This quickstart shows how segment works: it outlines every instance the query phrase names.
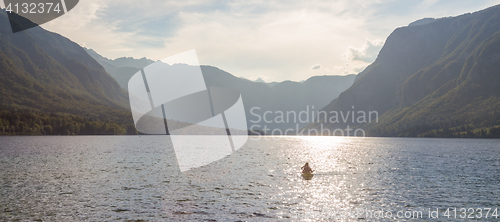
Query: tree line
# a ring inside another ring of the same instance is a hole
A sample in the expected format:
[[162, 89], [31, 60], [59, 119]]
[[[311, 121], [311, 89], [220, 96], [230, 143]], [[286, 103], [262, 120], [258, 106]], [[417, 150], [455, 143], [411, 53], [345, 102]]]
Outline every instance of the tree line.
[[68, 114], [46, 113], [37, 111], [23, 110], [0, 110], [0, 135], [136, 135], [137, 132], [132, 122], [126, 121], [119, 122], [108, 120], [98, 120], [87, 117]]
[[467, 124], [455, 127], [442, 127], [435, 126], [428, 124], [422, 124], [415, 126], [411, 127], [398, 131], [390, 131], [386, 129], [377, 129], [370, 132], [370, 135], [375, 136], [386, 136], [409, 137], [425, 137], [448, 138], [500, 138], [500, 126], [482, 127], [477, 127], [472, 124]]

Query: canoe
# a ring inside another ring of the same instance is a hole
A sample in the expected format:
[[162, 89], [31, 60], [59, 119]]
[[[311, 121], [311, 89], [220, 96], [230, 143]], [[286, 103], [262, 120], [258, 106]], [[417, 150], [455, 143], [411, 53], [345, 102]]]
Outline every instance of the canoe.
[[302, 173], [302, 177], [306, 180], [311, 180], [312, 179], [314, 175], [311, 173]]

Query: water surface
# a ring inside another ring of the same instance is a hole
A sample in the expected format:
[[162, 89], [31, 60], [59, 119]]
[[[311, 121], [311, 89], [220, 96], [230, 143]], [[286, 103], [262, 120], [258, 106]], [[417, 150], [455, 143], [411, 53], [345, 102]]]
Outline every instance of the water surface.
[[[252, 138], [241, 149], [201, 171], [213, 179], [207, 182], [190, 173], [180, 173], [173, 149], [167, 136], [49, 136], [43, 137], [0, 137], [0, 220], [38, 220], [49, 221], [90, 220], [94, 221], [115, 220], [176, 221], [180, 220], [237, 221], [277, 221], [344, 220], [373, 219], [366, 216], [359, 215], [342, 218], [342, 213], [353, 212], [362, 209], [370, 210], [401, 211], [455, 207], [476, 208], [500, 208], [500, 140], [478, 139], [369, 138], [325, 137], [269, 137], [258, 140]], [[304, 180], [300, 174], [300, 168], [307, 160], [316, 171], [312, 180]]]

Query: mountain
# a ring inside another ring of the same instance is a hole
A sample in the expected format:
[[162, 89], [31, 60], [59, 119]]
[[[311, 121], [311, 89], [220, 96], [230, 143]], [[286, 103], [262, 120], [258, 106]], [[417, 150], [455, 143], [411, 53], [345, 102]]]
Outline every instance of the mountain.
[[[131, 123], [131, 116], [128, 110], [128, 101], [127, 94], [99, 63], [89, 56], [85, 50], [77, 44], [62, 36], [45, 30], [40, 27], [36, 27], [20, 32], [12, 33], [7, 13], [2, 9], [0, 16], [0, 95], [0, 133], [13, 134], [37, 134], [110, 133], [110, 127], [117, 129], [116, 133], [123, 134]], [[30, 21], [14, 14], [13, 24], [21, 26], [29, 25]], [[51, 131], [43, 130], [44, 126], [51, 126]], [[99, 125], [99, 129], [94, 128]], [[84, 128], [89, 131], [84, 132]]]
[[[336, 98], [339, 94], [350, 86], [354, 81], [356, 75], [336, 76], [318, 76], [312, 77], [305, 81], [299, 82], [288, 81], [267, 83], [260, 79], [256, 81], [252, 81], [235, 76], [218, 68], [211, 66], [202, 65], [201, 69], [207, 86], [222, 86], [236, 89], [241, 93], [247, 116], [247, 120], [248, 126], [257, 125], [254, 129], [261, 129], [265, 126], [269, 129], [281, 129], [282, 132], [287, 129], [297, 130], [307, 124], [299, 121], [298, 117], [294, 120], [290, 118], [290, 121], [285, 120], [284, 122], [274, 121], [277, 116], [276, 112], [293, 112], [297, 114], [304, 111], [321, 108], [330, 102], [332, 98]], [[120, 84], [124, 89], [128, 84], [128, 80], [143, 67], [152, 63], [154, 61], [144, 58], [140, 59], [126, 58], [120, 58], [113, 60], [108, 59], [100, 55], [92, 49], [86, 49], [88, 53], [106, 69]], [[264, 122], [262, 117], [267, 110], [272, 113], [266, 114], [267, 120], [274, 120], [269, 123]], [[130, 68], [130, 72], [116, 72], [117, 68]], [[261, 122], [253, 123], [259, 119], [256, 115], [260, 116]], [[258, 107], [252, 112], [253, 107]]]
[[[415, 22], [410, 26], [398, 28], [388, 37], [376, 60], [360, 73], [352, 86], [321, 110], [329, 115], [326, 120], [321, 115], [321, 120], [305, 128], [316, 129], [326, 128], [330, 130], [351, 128], [363, 130], [370, 136], [428, 136], [451, 137], [486, 137], [499, 136], [500, 114], [500, 35], [500, 4], [484, 10], [459, 16], [436, 19], [426, 19]], [[368, 118], [363, 119], [363, 111], [367, 115], [370, 110], [373, 114], [372, 122], [367, 124]], [[355, 114], [355, 118], [340, 119], [335, 116], [347, 115], [349, 113]], [[376, 120], [374, 111], [378, 113], [378, 121]]]
[[[254, 129], [264, 128], [264, 124], [268, 129], [280, 129], [284, 130], [301, 128], [307, 124], [299, 121], [298, 117], [294, 120], [286, 121], [282, 122], [273, 120], [279, 115], [275, 112], [293, 112], [297, 114], [308, 109], [318, 109], [329, 103], [331, 99], [336, 97], [353, 83], [356, 75], [336, 76], [318, 76], [312, 77], [305, 81], [299, 82], [288, 81], [267, 83], [261, 79], [254, 81], [249, 80], [235, 76], [218, 68], [211, 66], [202, 65], [201, 68], [205, 81], [208, 86], [223, 86], [236, 89], [241, 93], [246, 110], [248, 126], [260, 125]], [[92, 49], [86, 49], [88, 53], [106, 69], [118, 81], [123, 88], [127, 88], [128, 80], [144, 66], [150, 65], [153, 61], [145, 58], [140, 59], [126, 58], [120, 58], [113, 60], [108, 59], [100, 55]], [[272, 112], [266, 115], [267, 119], [274, 121], [268, 123], [264, 123], [262, 117], [266, 111]], [[116, 72], [117, 68], [130, 68], [130, 72]], [[256, 115], [261, 117], [259, 123], [253, 123], [259, 119]], [[120, 63], [118, 62], [127, 60], [129, 63], [124, 62]], [[256, 106], [255, 112], [250, 111]]]
[[257, 82], [264, 83], [270, 86], [271, 87], [272, 87], [277, 84], [280, 83], [275, 81], [271, 82], [267, 82], [263, 80], [263, 79], [259, 77], [258, 79], [254, 80], [254, 82]]
[[[299, 112], [310, 112], [314, 109], [318, 109], [326, 105], [331, 99], [336, 97], [353, 83], [356, 75], [336, 76], [315, 76], [310, 78], [303, 82], [286, 81], [273, 84], [262, 82], [257, 82], [237, 77], [218, 68], [210, 66], [200, 66], [207, 85], [220, 86], [224, 86], [236, 89], [241, 93], [247, 116], [248, 127], [255, 129], [264, 130], [264, 126], [269, 129], [268, 133], [275, 129], [280, 129], [275, 134], [284, 134], [284, 131], [288, 129], [295, 131], [308, 124], [299, 120]], [[291, 114], [287, 120], [287, 112]], [[264, 115], [267, 111], [266, 117], [264, 120]], [[280, 120], [280, 116], [285, 117]]]
[[136, 59], [129, 57], [122, 57], [112, 60], [102, 56], [93, 50], [92, 49], [84, 48], [90, 56], [102, 65], [107, 73], [109, 73], [118, 83], [123, 89], [128, 89], [128, 80], [136, 73], [141, 69], [155, 62], [146, 58]]

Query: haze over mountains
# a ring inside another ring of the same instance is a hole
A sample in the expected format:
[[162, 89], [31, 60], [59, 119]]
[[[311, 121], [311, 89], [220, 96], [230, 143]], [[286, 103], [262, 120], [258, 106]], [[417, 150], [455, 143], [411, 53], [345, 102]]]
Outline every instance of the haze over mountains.
[[108, 74], [110, 74], [118, 83], [123, 89], [128, 89], [128, 80], [136, 73], [141, 69], [155, 62], [146, 58], [136, 59], [129, 57], [123, 57], [112, 60], [102, 56], [93, 50], [92, 49], [84, 48], [88, 54], [100, 64], [101, 64]]
[[378, 111], [379, 115], [379, 122], [366, 123], [362, 121], [350, 120], [337, 122], [323, 119], [307, 128], [321, 129], [321, 125], [329, 129], [345, 129], [346, 127], [363, 129], [373, 136], [401, 136], [482, 137], [499, 136], [500, 115], [500, 6], [495, 6], [478, 12], [465, 14], [460, 16], [437, 19], [424, 19], [413, 23], [409, 26], [398, 28], [388, 37], [375, 62], [359, 74], [355, 83], [322, 110], [329, 113], [328, 119], [340, 112]]
[[[323, 107], [336, 97], [353, 83], [356, 75], [336, 76], [318, 76], [312, 77], [305, 81], [299, 82], [288, 81], [267, 83], [263, 81], [251, 81], [243, 78], [237, 77], [216, 67], [202, 65], [201, 68], [207, 86], [222, 86], [236, 89], [241, 93], [247, 115], [247, 121], [249, 126], [256, 125], [254, 129], [261, 129], [265, 125], [270, 129], [286, 129], [291, 128], [295, 129], [300, 128], [308, 124], [297, 121], [279, 122], [274, 121], [276, 116], [275, 111], [300, 113], [299, 112]], [[116, 79], [125, 90], [129, 79], [142, 68], [154, 62], [145, 58], [140, 59], [126, 58], [124, 57], [113, 60], [111, 60], [100, 55], [92, 49], [86, 49], [88, 53], [106, 69], [110, 75]], [[257, 124], [253, 123], [259, 118], [252, 116], [250, 110], [256, 106], [253, 113], [263, 116], [264, 112], [268, 111], [272, 113], [266, 115], [266, 119], [274, 120], [270, 123], [265, 123], [263, 119]]]
[[[292, 129], [296, 130], [305, 126], [309, 123], [299, 121], [298, 116], [299, 112], [311, 112], [313, 108], [317, 110], [330, 102], [332, 98], [336, 98], [339, 94], [350, 86], [354, 81], [356, 75], [336, 76], [315, 76], [310, 78], [303, 82], [284, 81], [279, 83], [274, 83], [270, 84], [262, 82], [256, 82], [234, 76], [220, 69], [210, 66], [202, 66], [201, 68], [206, 82], [208, 86], [224, 86], [236, 89], [241, 93], [247, 116], [248, 127], [253, 127], [257, 130], [262, 130], [265, 128], [270, 129], [269, 133], [274, 129], [282, 129], [280, 130]], [[298, 117], [294, 119], [292, 114], [288, 121], [285, 119], [276, 121], [276, 118], [280, 116], [280, 112], [286, 115], [287, 112], [294, 113]], [[267, 111], [266, 118], [263, 117]]]

